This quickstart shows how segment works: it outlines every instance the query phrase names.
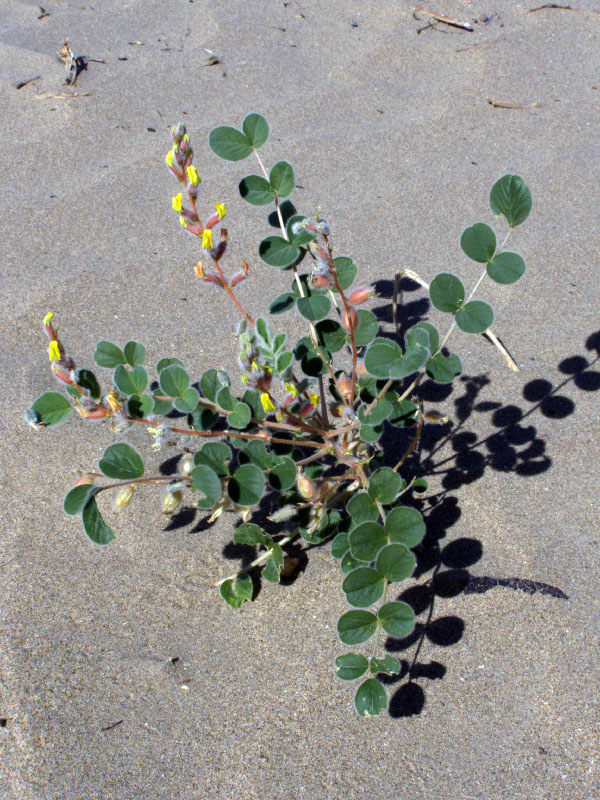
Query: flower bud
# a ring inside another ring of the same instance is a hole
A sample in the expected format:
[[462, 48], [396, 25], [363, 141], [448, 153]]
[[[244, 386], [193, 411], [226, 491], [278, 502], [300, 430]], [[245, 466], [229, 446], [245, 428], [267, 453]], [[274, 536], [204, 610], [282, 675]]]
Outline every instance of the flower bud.
[[345, 375], [341, 375], [337, 380], [336, 384], [336, 388], [339, 394], [344, 398], [348, 400], [352, 400], [352, 381]]
[[186, 174], [188, 179], [188, 183], [193, 187], [197, 187], [201, 180], [196, 168], [193, 164], [186, 167]]
[[324, 220], [319, 220], [314, 227], [315, 232], [321, 235], [329, 235], [330, 231], [330, 227], [328, 223]]
[[345, 405], [338, 403], [333, 403], [333, 402], [329, 404], [329, 410], [333, 417], [337, 418], [341, 417], [345, 409]]
[[173, 492], [167, 491], [162, 498], [162, 513], [168, 515], [173, 514], [182, 503], [183, 495], [182, 491], [177, 490]]
[[171, 136], [175, 142], [180, 143], [183, 137], [186, 133], [186, 126], [184, 122], [180, 122], [171, 128]]
[[348, 298], [349, 303], [353, 305], [359, 305], [365, 302], [374, 296], [374, 289], [370, 288], [365, 288], [361, 287], [356, 289], [352, 292]]
[[345, 328], [350, 331], [356, 329], [358, 325], [358, 314], [354, 308], [350, 307], [350, 312], [349, 316], [345, 308], [342, 314], [342, 323]]
[[181, 460], [179, 467], [182, 475], [189, 476], [194, 467], [194, 456], [190, 453], [186, 453]]
[[213, 250], [213, 245], [212, 234], [210, 229], [205, 229], [202, 235], [202, 245], [203, 249], [208, 250]]
[[316, 493], [316, 485], [300, 471], [299, 471], [297, 479], [297, 486], [299, 494], [305, 499], [310, 499], [314, 497]]
[[205, 280], [205, 275], [201, 261], [198, 261], [196, 267], [195, 265], [194, 271], [195, 275], [201, 280]]
[[308, 401], [302, 405], [299, 414], [300, 418], [303, 419], [316, 411], [316, 406], [312, 402]]
[[94, 482], [94, 477], [89, 474], [83, 474], [75, 481], [74, 486], [75, 487], [83, 485], [92, 485]]
[[364, 377], [368, 376], [369, 374], [365, 366], [364, 360], [361, 360], [357, 362], [357, 372], [359, 376]]
[[237, 272], [232, 278], [230, 282], [230, 288], [233, 288], [243, 281], [245, 280], [246, 276], [243, 272]]
[[135, 484], [130, 484], [120, 490], [116, 498], [115, 503], [115, 509], [119, 510], [126, 507], [130, 503], [133, 498], [135, 490]]
[[320, 273], [312, 277], [312, 284], [314, 288], [321, 289], [325, 289], [333, 286], [334, 284], [333, 280], [330, 276], [326, 274]]

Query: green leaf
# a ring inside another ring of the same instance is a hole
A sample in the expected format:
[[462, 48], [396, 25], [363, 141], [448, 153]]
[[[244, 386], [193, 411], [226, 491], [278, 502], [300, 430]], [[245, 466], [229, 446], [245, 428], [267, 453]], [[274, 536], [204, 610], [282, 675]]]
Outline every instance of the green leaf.
[[220, 586], [220, 593], [223, 598], [232, 608], [237, 609], [247, 600], [252, 600], [253, 586], [250, 576], [245, 573], [241, 573], [235, 578], [226, 579]]
[[455, 318], [457, 326], [464, 332], [474, 334], [479, 334], [484, 332], [492, 325], [494, 318], [494, 312], [490, 305], [483, 301], [478, 300], [474, 300], [469, 302], [456, 312]]
[[331, 544], [331, 552], [334, 558], [340, 558], [344, 556], [349, 550], [349, 545], [348, 534], [345, 532], [341, 532], [334, 538]]
[[511, 228], [518, 226], [528, 217], [532, 207], [532, 197], [529, 189], [521, 177], [508, 174], [497, 181], [492, 188], [490, 195], [490, 204], [492, 212], [496, 215], [503, 214], [506, 218]]
[[366, 521], [351, 530], [349, 534], [350, 549], [353, 557], [364, 562], [369, 562], [375, 559], [378, 553], [387, 543], [387, 536], [382, 526], [374, 522]]
[[324, 319], [317, 323], [315, 327], [317, 334], [317, 340], [320, 347], [326, 347], [329, 352], [333, 353], [337, 352], [343, 348], [346, 342], [346, 332], [339, 322], [331, 319]]
[[353, 523], [356, 525], [365, 522], [375, 522], [379, 516], [379, 512], [376, 505], [369, 495], [365, 492], [359, 492], [351, 496], [346, 505], [346, 509], [352, 518]]
[[495, 256], [488, 264], [486, 268], [489, 277], [498, 283], [507, 285], [515, 283], [524, 273], [526, 268], [525, 263], [521, 256], [515, 253], [509, 252], [502, 252]]
[[126, 342], [124, 349], [124, 355], [127, 362], [132, 368], [144, 362], [146, 354], [146, 350], [143, 344], [133, 341]]
[[152, 397], [146, 394], [140, 395], [134, 395], [130, 396], [127, 402], [127, 409], [130, 416], [140, 418], [144, 418], [153, 411], [155, 405]]
[[355, 707], [358, 713], [362, 717], [370, 717], [375, 716], [386, 710], [387, 706], [387, 695], [381, 683], [376, 678], [369, 678], [360, 685], [355, 696]]
[[279, 583], [280, 579], [280, 568], [277, 564], [272, 557], [265, 563], [262, 572], [262, 577], [266, 580], [272, 583]]
[[365, 565], [359, 560], [354, 558], [354, 557], [349, 550], [341, 559], [340, 566], [344, 574], [347, 574], [359, 566]]
[[400, 490], [402, 485], [402, 478], [392, 469], [388, 467], [383, 467], [372, 474], [369, 483], [368, 493], [373, 500], [378, 501], [385, 505], [392, 503]]
[[314, 294], [308, 297], [300, 297], [297, 301], [297, 308], [301, 315], [306, 319], [313, 322], [320, 320], [327, 316], [331, 308], [331, 301], [327, 295]]
[[95, 362], [101, 367], [114, 368], [119, 365], [126, 363], [125, 355], [121, 349], [108, 341], [103, 340], [98, 343], [93, 357]]
[[373, 313], [366, 309], [357, 309], [358, 323], [355, 333], [355, 340], [356, 346], [367, 346], [376, 336], [379, 329], [379, 324], [377, 319]]
[[136, 366], [130, 370], [122, 365], [118, 365], [115, 370], [113, 376], [114, 383], [122, 394], [126, 396], [141, 395], [145, 390], [148, 384], [148, 376], [146, 370], [141, 366]]
[[238, 401], [235, 405], [233, 412], [228, 415], [227, 422], [229, 426], [238, 429], [244, 429], [249, 424], [251, 417], [251, 411], [248, 405]]
[[190, 377], [183, 367], [176, 365], [172, 365], [160, 371], [159, 378], [159, 384], [164, 394], [171, 397], [181, 397], [190, 385]]
[[160, 400], [155, 398], [163, 395], [163, 391], [159, 388], [153, 391], [153, 404], [152, 411], [155, 415], [160, 416], [164, 416], [171, 412], [173, 407], [173, 403], [169, 400]]
[[366, 416], [366, 410], [370, 405], [365, 404], [360, 406], [358, 410], [358, 418], [361, 423], [366, 423], [370, 425], [378, 425], [390, 416], [393, 410], [393, 406], [391, 402], [383, 398], [378, 400], [370, 413]]
[[226, 411], [233, 411], [235, 406], [236, 400], [231, 393], [229, 386], [221, 386], [217, 393], [216, 400], [217, 405], [222, 409]]
[[412, 481], [411, 489], [415, 492], [420, 494], [425, 492], [428, 487], [428, 481], [423, 478], [417, 478]]
[[336, 676], [343, 680], [354, 680], [362, 676], [370, 666], [365, 656], [352, 653], [340, 656], [335, 659]]
[[384, 630], [390, 635], [395, 637], [402, 638], [410, 634], [414, 627], [415, 621], [414, 611], [407, 603], [400, 601], [394, 601], [383, 604], [379, 610], [378, 615], [379, 620]]
[[433, 324], [425, 322], [418, 322], [413, 328], [424, 330], [427, 334], [429, 339], [429, 343], [428, 348], [430, 353], [434, 353], [438, 348], [440, 339], [439, 338], [439, 334], [436, 328]]
[[225, 126], [221, 126], [212, 130], [209, 135], [209, 146], [218, 156], [226, 160], [235, 161], [243, 160], [252, 153], [252, 145], [247, 136], [233, 127]]
[[56, 425], [63, 421], [69, 414], [72, 410], [72, 406], [64, 395], [56, 392], [48, 392], [43, 394], [35, 400], [31, 407], [31, 411], [35, 414], [36, 422], [46, 427], [51, 427]]
[[64, 511], [69, 515], [74, 516], [82, 511], [91, 496], [98, 492], [99, 487], [89, 484], [84, 484], [72, 488], [65, 497], [63, 505]]
[[360, 427], [359, 432], [359, 436], [362, 441], [366, 443], [372, 443], [378, 441], [383, 432], [383, 425], [374, 426], [364, 423]]
[[264, 317], [260, 317], [256, 320], [255, 327], [255, 331], [258, 336], [263, 340], [265, 344], [269, 345], [271, 341], [272, 337], [272, 333], [268, 322]]
[[478, 223], [466, 229], [461, 238], [460, 244], [463, 251], [469, 258], [477, 262], [482, 263], [488, 262], [494, 255], [496, 248], [496, 237], [494, 231], [487, 225], [483, 223]]
[[199, 397], [198, 391], [193, 387], [188, 387], [183, 393], [181, 397], [175, 399], [174, 405], [177, 410], [183, 413], [190, 413], [194, 411], [198, 403]]
[[266, 535], [258, 525], [251, 523], [244, 523], [235, 530], [233, 539], [234, 543], [252, 546], [257, 545], [261, 545], [265, 546], [272, 545], [272, 540], [270, 536]]
[[353, 610], [347, 612], [340, 617], [337, 624], [337, 628], [340, 639], [344, 644], [355, 645], [367, 641], [373, 634], [377, 627], [377, 618], [370, 612], [359, 610]]
[[201, 391], [206, 398], [212, 402], [215, 402], [217, 393], [224, 384], [219, 375], [217, 370], [212, 368], [203, 373], [200, 381]]
[[416, 565], [416, 559], [413, 553], [402, 544], [394, 543], [386, 546], [381, 550], [377, 557], [376, 564], [376, 570], [381, 576], [386, 578], [391, 582], [399, 582], [404, 580], [412, 574]]
[[417, 405], [407, 398], [406, 398], [400, 402], [393, 402], [392, 412], [388, 419], [391, 424], [397, 427], [405, 427], [415, 424], [418, 420], [419, 413]]
[[412, 548], [421, 542], [425, 534], [425, 524], [422, 515], [417, 509], [406, 506], [397, 506], [386, 516], [385, 528], [391, 542], [396, 543], [400, 543], [408, 548]]
[[[77, 384], [88, 391], [91, 398], [96, 400], [100, 399], [101, 391], [97, 378], [90, 370], [84, 369], [78, 369], [76, 372], [76, 380]], [[76, 396], [80, 396], [78, 392]]]
[[387, 654], [385, 657], [381, 658], [372, 657], [370, 661], [370, 672], [374, 675], [383, 673], [389, 675], [398, 674], [401, 670], [401, 665], [398, 659]]
[[239, 184], [239, 190], [241, 197], [251, 204], [257, 206], [267, 205], [274, 200], [275, 192], [273, 188], [266, 179], [258, 175], [249, 175], [242, 179]]
[[226, 462], [232, 458], [232, 452], [228, 445], [224, 442], [209, 442], [204, 444], [200, 451], [196, 452], [194, 456], [194, 464], [199, 465], [204, 464], [208, 466], [220, 477], [228, 476], [228, 468]]
[[265, 143], [269, 134], [269, 127], [265, 118], [257, 113], [251, 113], [244, 118], [242, 128], [243, 132], [252, 146], [257, 149]]
[[174, 358], [166, 358], [160, 359], [158, 363], [156, 368], [158, 373], [159, 373], [164, 369], [169, 366], [174, 365], [184, 366], [183, 362], [180, 359], [172, 357]]
[[365, 367], [370, 375], [381, 378], [389, 378], [391, 363], [402, 360], [402, 351], [399, 345], [395, 342], [388, 339], [380, 338], [376, 338], [369, 346], [366, 352], [364, 362]]
[[82, 511], [82, 520], [85, 532], [94, 543], [100, 545], [105, 545], [115, 538], [113, 531], [104, 521], [98, 508], [95, 497], [93, 497], [84, 507]]
[[219, 419], [219, 414], [209, 409], [198, 406], [187, 416], [187, 423], [193, 430], [200, 431], [206, 431], [213, 427]]
[[342, 584], [342, 588], [346, 595], [348, 602], [353, 606], [361, 608], [367, 607], [371, 605], [379, 599], [383, 593], [384, 587], [384, 583], [380, 574], [375, 570], [369, 567], [364, 566], [360, 566], [347, 575]]
[[259, 247], [259, 254], [263, 261], [269, 265], [284, 269], [296, 262], [301, 253], [300, 248], [290, 243], [281, 236], [267, 236], [261, 243]]
[[296, 465], [293, 459], [285, 456], [280, 458], [279, 462], [271, 469], [268, 475], [268, 481], [271, 487], [278, 491], [285, 491], [290, 488], [296, 483], [297, 471]]
[[278, 356], [275, 364], [276, 372], [280, 376], [285, 377], [292, 364], [294, 360], [293, 353], [289, 352], [285, 352]]
[[453, 353], [446, 357], [441, 353], [439, 353], [427, 361], [426, 371], [429, 377], [439, 383], [451, 383], [462, 371], [462, 364], [460, 359], [457, 355]]
[[[333, 259], [338, 281], [343, 292], [345, 292], [352, 284], [355, 279], [357, 272], [357, 268], [350, 257], [341, 256]], [[333, 287], [332, 290], [337, 292], [337, 287]]]
[[121, 442], [111, 445], [105, 450], [99, 463], [99, 467], [103, 474], [110, 478], [121, 480], [130, 480], [141, 478], [144, 473], [144, 467], [142, 459], [136, 451], [130, 445]]
[[240, 506], [247, 507], [252, 507], [258, 503], [264, 491], [265, 483], [265, 478], [262, 471], [255, 464], [247, 464], [241, 466], [236, 470], [229, 483], [227, 488], [228, 494], [232, 501]]
[[316, 234], [306, 230], [300, 230], [299, 232], [295, 233], [293, 229], [295, 224], [307, 218], [305, 215], [294, 215], [286, 222], [286, 230], [287, 236], [291, 244], [298, 246], [302, 246], [307, 244], [311, 241], [316, 238]]
[[295, 305], [296, 298], [292, 292], [286, 292], [279, 295], [269, 306], [269, 313], [272, 315], [276, 315], [284, 313], [291, 309]]
[[288, 196], [293, 190], [295, 186], [295, 178], [294, 171], [291, 165], [285, 161], [281, 161], [276, 163], [270, 171], [269, 180], [270, 184], [277, 193], [279, 197], [283, 198]]
[[441, 311], [452, 313], [459, 309], [464, 301], [465, 295], [465, 290], [461, 281], [455, 275], [448, 273], [439, 273], [433, 280], [430, 285], [430, 299], [435, 308]]
[[270, 468], [273, 464], [275, 460], [273, 453], [267, 449], [265, 443], [259, 440], [250, 440], [240, 451], [239, 455], [240, 459], [240, 463], [250, 462], [256, 465], [263, 471]]
[[192, 469], [190, 476], [192, 479], [192, 489], [203, 493], [206, 496], [197, 501], [197, 507], [206, 509], [212, 508], [221, 497], [222, 493], [222, 488], [220, 479], [216, 472], [209, 466], [205, 464], [200, 464]]

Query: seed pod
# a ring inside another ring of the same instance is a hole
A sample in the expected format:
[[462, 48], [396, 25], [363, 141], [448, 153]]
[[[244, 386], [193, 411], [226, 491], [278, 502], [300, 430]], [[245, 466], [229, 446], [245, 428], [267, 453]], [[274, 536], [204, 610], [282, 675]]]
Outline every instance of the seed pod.
[[362, 287], [356, 289], [352, 292], [348, 298], [349, 303], [353, 305], [359, 305], [367, 301], [374, 296], [374, 290], [371, 288], [366, 288]]
[[131, 485], [122, 488], [119, 492], [116, 498], [115, 503], [115, 509], [119, 510], [126, 507], [130, 503], [133, 498], [135, 490], [135, 484], [129, 484]]
[[315, 412], [316, 406], [311, 402], [307, 400], [301, 408], [299, 414], [300, 418], [303, 419]]
[[440, 413], [436, 411], [428, 411], [423, 415], [425, 420], [436, 423], [442, 423], [440, 424], [446, 423], [450, 421], [449, 417]]
[[297, 485], [299, 494], [305, 499], [310, 499], [314, 497], [316, 493], [316, 485], [309, 479], [299, 470], [297, 480]]
[[350, 307], [350, 312], [349, 316], [345, 308], [342, 314], [342, 323], [345, 328], [350, 331], [356, 329], [358, 325], [358, 314], [354, 308]]
[[357, 364], [357, 372], [359, 376], [364, 377], [368, 376], [369, 374], [365, 366], [364, 361], [365, 360], [360, 360]]
[[182, 503], [183, 495], [182, 491], [177, 490], [173, 492], [167, 491], [162, 498], [162, 513], [168, 515], [173, 514]]
[[346, 375], [342, 375], [337, 379], [336, 386], [337, 390], [340, 395], [347, 400], [351, 400], [352, 390], [352, 382]]
[[333, 286], [334, 284], [333, 279], [326, 274], [320, 273], [312, 277], [312, 284], [314, 288], [321, 289], [325, 289]]
[[345, 406], [342, 404], [333, 402], [329, 404], [329, 409], [332, 416], [336, 418], [340, 418], [345, 410]]
[[189, 476], [194, 467], [194, 456], [190, 453], [186, 453], [181, 460], [180, 465], [180, 470], [182, 475]]
[[83, 485], [94, 484], [94, 477], [89, 474], [84, 474], [78, 478], [75, 482], [74, 487]]

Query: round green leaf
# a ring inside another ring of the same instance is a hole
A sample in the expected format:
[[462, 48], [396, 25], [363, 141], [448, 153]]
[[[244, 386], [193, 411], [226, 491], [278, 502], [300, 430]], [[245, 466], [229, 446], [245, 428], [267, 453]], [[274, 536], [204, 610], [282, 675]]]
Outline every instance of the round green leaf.
[[340, 656], [335, 659], [336, 676], [343, 680], [355, 680], [365, 673], [370, 665], [365, 656], [357, 654], [351, 653]]
[[272, 544], [272, 540], [270, 536], [264, 534], [262, 530], [258, 525], [251, 523], [244, 523], [235, 530], [233, 539], [235, 543], [248, 545], [252, 546], [257, 545], [265, 545]]
[[424, 478], [417, 478], [413, 480], [411, 485], [412, 491], [419, 494], [423, 493], [427, 490], [428, 486], [428, 481]]
[[183, 393], [181, 397], [175, 399], [174, 405], [177, 410], [183, 413], [189, 413], [193, 412], [197, 405], [199, 398], [199, 392], [193, 387], [188, 387]]
[[245, 159], [252, 151], [252, 145], [247, 136], [233, 127], [225, 126], [221, 126], [212, 130], [209, 135], [209, 145], [213, 151], [221, 158], [232, 161], [237, 161]]
[[406, 427], [415, 424], [418, 420], [419, 414], [419, 410], [417, 405], [407, 398], [399, 402], [392, 402], [392, 412], [388, 419], [391, 424], [397, 427]]
[[375, 315], [370, 311], [366, 309], [357, 309], [358, 324], [355, 330], [355, 344], [358, 346], [364, 346], [369, 344], [376, 336], [379, 330], [379, 324]]
[[233, 412], [228, 415], [227, 422], [229, 426], [238, 429], [243, 429], [249, 424], [251, 417], [251, 411], [248, 405], [239, 401], [235, 403]]
[[99, 467], [103, 474], [111, 478], [119, 480], [130, 480], [143, 477], [144, 471], [144, 467], [142, 459], [139, 455], [130, 445], [121, 442], [109, 446], [105, 451], [99, 463]]
[[339, 322], [331, 319], [324, 319], [315, 326], [317, 334], [317, 340], [320, 346], [326, 347], [332, 354], [342, 349], [346, 341], [346, 332]]
[[387, 542], [387, 536], [382, 526], [374, 522], [366, 521], [351, 530], [349, 534], [350, 551], [353, 557], [364, 562], [369, 562], [375, 559], [378, 553]]
[[353, 557], [349, 549], [341, 558], [340, 565], [343, 573], [347, 574], [359, 566], [363, 565], [364, 563]]
[[430, 299], [435, 308], [444, 312], [454, 312], [461, 306], [464, 301], [465, 295], [465, 290], [461, 281], [455, 275], [448, 273], [439, 273], [433, 280], [430, 285]]
[[294, 171], [291, 165], [283, 160], [274, 165], [270, 172], [269, 179], [270, 184], [281, 198], [286, 197], [292, 192], [295, 186], [295, 178]]
[[457, 355], [453, 353], [448, 356], [444, 356], [441, 352], [436, 355], [427, 362], [426, 371], [430, 378], [439, 383], [451, 383], [462, 371], [462, 364], [460, 359]]
[[385, 528], [391, 542], [396, 543], [400, 543], [408, 548], [412, 548], [421, 542], [425, 534], [425, 524], [422, 515], [417, 509], [406, 506], [398, 506], [391, 511], [386, 517]]
[[240, 196], [252, 205], [260, 206], [268, 204], [273, 201], [275, 194], [273, 188], [265, 178], [257, 175], [249, 175], [242, 179], [239, 184]]
[[174, 358], [166, 358], [160, 359], [158, 363], [156, 368], [158, 373], [159, 373], [164, 369], [169, 366], [174, 365], [184, 366], [183, 362], [180, 359], [172, 357]]
[[181, 397], [190, 385], [190, 377], [183, 367], [176, 365], [172, 365], [160, 371], [159, 378], [159, 384], [164, 394], [170, 397]]
[[94, 543], [100, 545], [105, 545], [115, 538], [113, 531], [104, 521], [98, 508], [94, 496], [84, 507], [82, 513], [82, 520], [85, 532]]
[[90, 370], [84, 369], [78, 369], [76, 372], [76, 381], [79, 386], [86, 389], [91, 397], [96, 400], [100, 399], [101, 391], [97, 378]]
[[375, 716], [386, 710], [387, 706], [387, 695], [381, 683], [375, 678], [369, 678], [361, 684], [356, 693], [355, 698], [355, 707], [358, 713], [362, 717], [368, 717]]
[[215, 471], [210, 467], [204, 464], [200, 464], [191, 471], [190, 476], [192, 479], [192, 488], [203, 493], [206, 496], [197, 501], [198, 508], [212, 508], [221, 497], [222, 493], [221, 481]]
[[107, 341], [103, 340], [98, 343], [93, 357], [95, 362], [101, 367], [114, 368], [120, 364], [126, 364], [126, 359], [122, 350], [115, 345]]
[[267, 140], [269, 132], [269, 127], [265, 118], [257, 113], [251, 113], [245, 117], [242, 126], [243, 132], [252, 146], [252, 147], [257, 148], [261, 147]]
[[[355, 279], [357, 272], [357, 268], [350, 257], [339, 256], [333, 259], [339, 285], [344, 292], [350, 287]], [[333, 287], [332, 290], [337, 292], [337, 287]]]
[[263, 261], [269, 265], [284, 269], [294, 263], [299, 257], [301, 253], [299, 247], [291, 244], [281, 236], [269, 236], [262, 241], [259, 247], [259, 254]]
[[272, 315], [276, 315], [284, 313], [289, 310], [294, 306], [296, 299], [295, 295], [289, 291], [279, 295], [269, 306], [269, 313]]
[[145, 348], [143, 344], [133, 341], [126, 342], [124, 349], [124, 355], [127, 362], [132, 368], [139, 364], [143, 364], [146, 354]]
[[136, 366], [132, 369], [128, 369], [122, 365], [118, 365], [115, 370], [113, 377], [114, 383], [122, 394], [127, 396], [140, 395], [144, 392], [148, 384], [148, 376], [146, 370], [140, 365]]
[[215, 402], [217, 393], [224, 384], [219, 375], [218, 371], [212, 368], [203, 373], [200, 382], [202, 392], [205, 397], [212, 402]]
[[399, 345], [390, 339], [376, 338], [369, 346], [365, 354], [364, 365], [369, 374], [381, 378], [389, 378], [392, 363], [402, 360], [402, 351]]
[[362, 441], [366, 443], [372, 443], [378, 441], [383, 432], [383, 425], [377, 425], [375, 426], [364, 423], [360, 425], [359, 436]]
[[367, 521], [375, 522], [379, 516], [379, 512], [376, 505], [369, 495], [365, 492], [360, 492], [352, 495], [346, 505], [346, 509], [352, 518], [354, 524], [358, 524]]
[[385, 657], [381, 658], [372, 657], [370, 661], [370, 672], [374, 675], [381, 673], [392, 675], [393, 674], [398, 674], [402, 668], [400, 662], [397, 658], [387, 655]]
[[369, 481], [368, 493], [373, 500], [378, 501], [385, 505], [392, 503], [400, 490], [402, 485], [402, 479], [400, 475], [392, 469], [388, 467], [383, 467], [374, 472]]
[[385, 546], [378, 555], [376, 563], [376, 569], [379, 574], [392, 582], [396, 582], [403, 581], [411, 575], [416, 565], [416, 559], [413, 553], [402, 544], [395, 543]]
[[245, 573], [241, 573], [235, 578], [226, 579], [220, 586], [220, 593], [223, 598], [232, 608], [237, 609], [246, 601], [252, 599], [253, 589], [253, 585], [250, 576]]
[[487, 225], [483, 223], [478, 223], [466, 229], [461, 238], [460, 244], [463, 251], [469, 258], [477, 262], [484, 263], [489, 261], [494, 255], [496, 248], [496, 237], [494, 231]]
[[127, 402], [127, 408], [129, 415], [138, 418], [144, 418], [153, 411], [154, 405], [153, 398], [147, 394], [140, 395], [134, 395], [130, 396]]
[[219, 419], [219, 415], [215, 412], [209, 409], [198, 406], [188, 415], [187, 420], [188, 425], [194, 430], [199, 431], [206, 431], [213, 427]]
[[371, 605], [379, 599], [383, 593], [384, 583], [380, 574], [375, 570], [369, 567], [364, 566], [360, 566], [347, 575], [342, 584], [342, 588], [346, 595], [348, 602], [353, 606], [361, 608], [367, 607]]
[[280, 461], [269, 471], [268, 479], [270, 486], [277, 491], [285, 491], [290, 488], [296, 483], [297, 471], [296, 465], [293, 459], [288, 457], [281, 457]]
[[400, 601], [394, 601], [383, 604], [379, 610], [378, 615], [379, 620], [383, 628], [389, 635], [400, 638], [404, 637], [411, 633], [414, 627], [415, 621], [414, 611], [407, 603]]
[[495, 256], [488, 264], [486, 268], [490, 278], [501, 284], [511, 284], [516, 282], [525, 272], [525, 263], [521, 256], [515, 253], [509, 252], [502, 252]]
[[298, 298], [297, 303], [298, 310], [303, 317], [310, 321], [317, 321], [322, 319], [327, 316], [331, 308], [331, 301], [327, 295], [322, 295], [316, 294], [311, 296]]
[[349, 550], [349, 545], [348, 534], [345, 532], [341, 532], [334, 538], [331, 544], [331, 552], [334, 558], [340, 558], [344, 556]]
[[265, 443], [259, 440], [250, 440], [239, 453], [240, 464], [249, 462], [254, 464], [264, 471], [272, 466], [275, 460], [272, 452], [266, 448]]
[[532, 207], [532, 199], [530, 191], [523, 179], [518, 176], [509, 174], [504, 176], [495, 183], [490, 194], [490, 204], [492, 212], [496, 215], [503, 214], [506, 218], [510, 227], [514, 228], [523, 222], [528, 216]]
[[35, 415], [36, 422], [46, 427], [55, 426], [64, 420], [73, 409], [67, 398], [61, 394], [56, 392], [47, 392], [37, 398], [31, 406], [31, 410]]
[[455, 313], [456, 325], [464, 332], [474, 334], [479, 334], [484, 332], [492, 325], [494, 318], [494, 312], [490, 305], [483, 301], [475, 300], [469, 302]]
[[365, 413], [369, 406], [367, 404], [359, 406], [358, 413], [358, 418], [361, 423], [366, 423], [370, 425], [378, 425], [390, 416], [393, 411], [393, 407], [392, 403], [384, 398], [377, 401], [371, 412], [367, 416]]
[[429, 340], [428, 348], [430, 353], [434, 353], [438, 349], [439, 343], [439, 334], [436, 328], [433, 324], [425, 322], [418, 322], [412, 329], [422, 329], [427, 333]]
[[338, 634], [343, 644], [356, 645], [368, 640], [373, 634], [377, 627], [377, 618], [370, 612], [359, 610], [352, 610], [342, 615], [339, 619], [337, 625]]
[[81, 512], [87, 503], [90, 497], [97, 493], [99, 487], [89, 484], [83, 484], [75, 487], [69, 491], [64, 500], [63, 507], [65, 512], [69, 515], [73, 516]]
[[240, 506], [249, 507], [256, 505], [262, 496], [265, 485], [265, 478], [260, 468], [253, 464], [245, 464], [237, 469], [229, 482], [227, 491], [229, 496], [233, 502]]
[[207, 464], [218, 476], [223, 477], [229, 474], [226, 462], [230, 459], [232, 455], [231, 450], [225, 442], [209, 442], [204, 444], [200, 451], [196, 452], [194, 456], [194, 465]]
[[169, 400], [160, 400], [155, 398], [163, 395], [163, 391], [159, 388], [153, 391], [153, 400], [152, 413], [158, 416], [164, 416], [171, 412], [173, 408], [173, 403]]

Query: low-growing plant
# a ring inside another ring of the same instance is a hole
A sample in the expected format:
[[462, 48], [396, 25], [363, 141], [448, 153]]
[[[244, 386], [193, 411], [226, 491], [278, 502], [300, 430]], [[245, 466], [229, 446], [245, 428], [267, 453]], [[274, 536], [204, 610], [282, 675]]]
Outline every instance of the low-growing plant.
[[[225, 205], [215, 203], [216, 212], [206, 219], [190, 140], [182, 123], [172, 129], [173, 146], [166, 156], [167, 166], [182, 188], [171, 200], [183, 229], [200, 241], [205, 260], [194, 267], [196, 277], [233, 302], [241, 318], [236, 332], [241, 385], [235, 388], [225, 370], [209, 367], [196, 384], [179, 358], [162, 358], [156, 366], [158, 382], [150, 386], [143, 345], [131, 340], [122, 348], [106, 340], [99, 342], [93, 357], [98, 366], [112, 371], [107, 392], [91, 370], [77, 367], [58, 335], [51, 312], [44, 317], [52, 372], [68, 393], [46, 392], [36, 399], [25, 418], [36, 429], [56, 426], [74, 411], [85, 420], [105, 420], [118, 435], [135, 426], [145, 426], [157, 451], [170, 442], [182, 447], [178, 475], [146, 475], [142, 457], [129, 443], [117, 442], [103, 451], [98, 471], [82, 475], [63, 501], [66, 514], [81, 516], [85, 532], [96, 545], [107, 545], [115, 536], [96, 503], [100, 493], [114, 489], [116, 510], [126, 507], [146, 485], [163, 486], [162, 512], [173, 515], [190, 493], [196, 493], [195, 504], [214, 521], [227, 509], [241, 515], [232, 541], [261, 549], [247, 568], [220, 580], [220, 595], [234, 609], [253, 598], [257, 577], [276, 583], [295, 566], [285, 547], [298, 536], [312, 545], [328, 542], [343, 574], [342, 589], [351, 608], [338, 619], [337, 630], [342, 643], [351, 647], [373, 641], [371, 649], [339, 655], [335, 660], [336, 675], [345, 680], [364, 678], [355, 694], [355, 708], [361, 716], [377, 715], [387, 707], [387, 695], [376, 675], [399, 673], [400, 661], [384, 651], [380, 633], [403, 638], [412, 632], [416, 618], [409, 603], [390, 598], [390, 587], [411, 577], [416, 563], [414, 551], [426, 535], [424, 519], [408, 498], [427, 489], [426, 480], [404, 474], [405, 464], [417, 446], [424, 423], [446, 421], [442, 415], [425, 407], [418, 393], [424, 378], [450, 384], [462, 371], [460, 358], [446, 348], [455, 330], [491, 339], [513, 369], [517, 367], [491, 329], [494, 316], [491, 306], [474, 297], [486, 276], [500, 284], [514, 284], [526, 270], [522, 257], [504, 249], [513, 229], [527, 218], [533, 201], [523, 179], [507, 174], [495, 183], [490, 194], [491, 211], [505, 217], [509, 229], [499, 248], [494, 231], [482, 221], [466, 229], [459, 242], [464, 253], [483, 268], [470, 291], [453, 273], [441, 272], [429, 285], [412, 271], [396, 274], [396, 291], [403, 273], [428, 289], [432, 306], [448, 315], [448, 327], [441, 335], [433, 323], [421, 321], [406, 331], [402, 347], [397, 331], [382, 335], [376, 315], [364, 307], [375, 294], [371, 287], [354, 287], [357, 268], [350, 257], [334, 254], [330, 226], [320, 213], [298, 214], [287, 199], [296, 185], [292, 165], [280, 160], [268, 172], [257, 150], [268, 140], [268, 122], [258, 114], [249, 114], [240, 129], [219, 126], [210, 132], [209, 147], [221, 158], [238, 162], [254, 154], [262, 174], [247, 175], [238, 183], [241, 196], [253, 206], [274, 205], [280, 231], [263, 239], [257, 251], [265, 265], [281, 269], [292, 280], [267, 308], [270, 318], [296, 311], [308, 328], [295, 345], [266, 318], [249, 312], [237, 292], [251, 271], [246, 262], [229, 278], [222, 268], [228, 240]], [[408, 429], [406, 448], [399, 456], [386, 452], [380, 441], [388, 425]]]

